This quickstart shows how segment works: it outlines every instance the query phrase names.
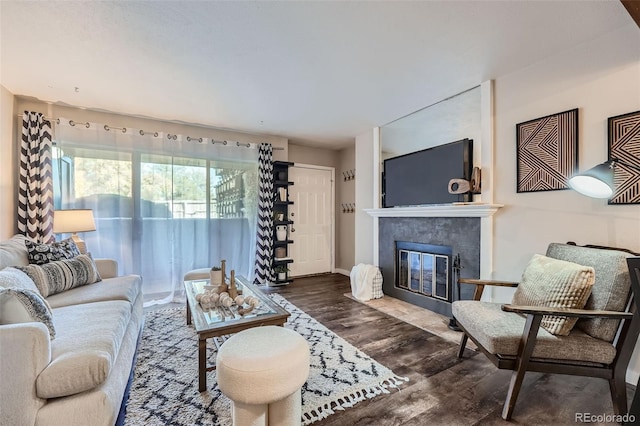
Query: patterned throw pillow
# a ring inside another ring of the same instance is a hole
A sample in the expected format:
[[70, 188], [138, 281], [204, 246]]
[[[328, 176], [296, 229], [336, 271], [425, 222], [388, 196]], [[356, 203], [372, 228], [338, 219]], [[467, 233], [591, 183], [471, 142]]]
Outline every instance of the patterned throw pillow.
[[40, 294], [32, 280], [26, 274], [21, 271], [11, 267], [8, 267], [0, 271], [0, 324], [12, 324], [30, 322], [41, 322], [46, 325], [49, 330], [50, 338], [52, 341], [56, 334], [53, 322], [53, 318], [50, 306]]
[[[595, 273], [593, 268], [536, 254], [530, 261], [525, 269], [520, 283], [513, 297], [512, 304], [524, 306], [535, 306], [582, 309], [586, 304], [595, 281]], [[578, 318], [545, 315], [542, 320], [541, 326], [551, 333], [557, 335], [568, 335]]]
[[102, 281], [94, 261], [89, 252], [71, 259], [55, 261], [42, 265], [37, 265], [33, 264], [26, 266], [15, 267], [26, 273], [34, 282], [43, 297], [47, 297], [73, 288]]
[[81, 254], [74, 241], [70, 238], [50, 244], [42, 244], [26, 239], [25, 244], [27, 248], [29, 263], [40, 265], [59, 260], [71, 259]]

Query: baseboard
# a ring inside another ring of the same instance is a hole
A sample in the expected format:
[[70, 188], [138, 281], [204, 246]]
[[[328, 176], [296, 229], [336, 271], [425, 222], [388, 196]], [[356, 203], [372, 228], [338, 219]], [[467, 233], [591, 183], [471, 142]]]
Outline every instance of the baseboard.
[[350, 272], [347, 270], [338, 268], [334, 268], [334, 271], [332, 272], [340, 274], [347, 276], [350, 276]]

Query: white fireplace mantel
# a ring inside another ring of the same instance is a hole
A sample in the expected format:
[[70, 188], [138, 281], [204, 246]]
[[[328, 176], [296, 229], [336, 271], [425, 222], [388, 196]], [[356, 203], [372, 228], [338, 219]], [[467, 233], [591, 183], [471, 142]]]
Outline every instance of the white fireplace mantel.
[[401, 207], [374, 209], [363, 209], [366, 213], [373, 217], [467, 217], [474, 217], [485, 218], [493, 216], [503, 205], [498, 204], [466, 203], [464, 204], [456, 204], [436, 205], [405, 207]]

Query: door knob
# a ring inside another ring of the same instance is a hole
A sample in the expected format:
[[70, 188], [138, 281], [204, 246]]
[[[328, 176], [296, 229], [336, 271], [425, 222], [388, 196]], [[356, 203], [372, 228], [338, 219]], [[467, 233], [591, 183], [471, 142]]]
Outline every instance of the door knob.
[[291, 232], [295, 232], [295, 228], [291, 227]]
[[291, 217], [294, 217], [295, 215], [295, 213], [293, 212], [291, 212]]

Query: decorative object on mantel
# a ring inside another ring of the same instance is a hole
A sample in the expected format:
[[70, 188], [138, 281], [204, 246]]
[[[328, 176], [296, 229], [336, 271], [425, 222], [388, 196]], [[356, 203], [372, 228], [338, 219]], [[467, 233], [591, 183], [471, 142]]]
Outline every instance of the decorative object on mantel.
[[615, 187], [615, 191], [607, 204], [640, 204], [640, 110], [625, 114], [608, 118], [608, 160], [615, 160], [615, 166], [613, 170]]
[[476, 194], [481, 194], [481, 169], [475, 166], [472, 171], [471, 180], [459, 179], [451, 179], [448, 184], [448, 192], [451, 194], [463, 194], [467, 193]]
[[516, 125], [517, 147], [517, 193], [568, 189], [567, 179], [578, 171], [578, 108], [546, 116], [525, 122]]

